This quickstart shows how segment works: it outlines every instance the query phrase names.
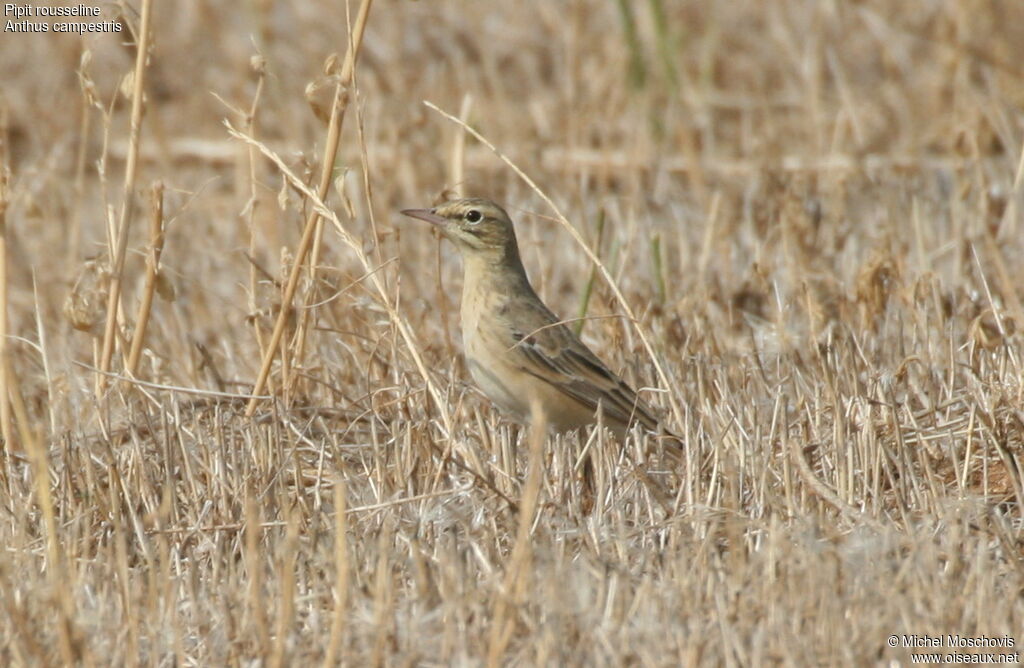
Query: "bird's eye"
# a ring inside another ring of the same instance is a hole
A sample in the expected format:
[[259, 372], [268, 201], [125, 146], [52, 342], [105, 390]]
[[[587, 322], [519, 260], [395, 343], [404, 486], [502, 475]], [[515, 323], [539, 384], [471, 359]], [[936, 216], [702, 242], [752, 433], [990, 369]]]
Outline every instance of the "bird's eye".
[[482, 218], [482, 214], [477, 210], [474, 209], [469, 211], [465, 214], [465, 220], [470, 223], [478, 223]]

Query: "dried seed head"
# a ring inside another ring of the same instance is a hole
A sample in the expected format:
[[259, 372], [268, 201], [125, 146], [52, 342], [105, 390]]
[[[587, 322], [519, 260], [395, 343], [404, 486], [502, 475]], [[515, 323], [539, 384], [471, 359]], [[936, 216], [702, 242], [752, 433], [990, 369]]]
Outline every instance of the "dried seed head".
[[63, 311], [74, 329], [88, 332], [95, 336], [100, 334], [105, 314], [105, 298], [107, 290], [108, 278], [102, 258], [90, 258], [84, 263], [70, 293], [64, 302]]

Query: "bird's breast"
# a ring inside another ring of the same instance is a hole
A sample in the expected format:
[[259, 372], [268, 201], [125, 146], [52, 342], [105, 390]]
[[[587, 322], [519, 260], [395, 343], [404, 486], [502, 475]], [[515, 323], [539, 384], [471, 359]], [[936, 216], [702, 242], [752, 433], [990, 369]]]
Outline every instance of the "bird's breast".
[[508, 297], [503, 292], [487, 288], [486, 284], [479, 281], [468, 284], [463, 293], [461, 316], [463, 344], [468, 368], [476, 385], [486, 396], [503, 410], [520, 419], [529, 414], [529, 400], [519, 381], [522, 372], [509, 363], [510, 350], [515, 343], [510, 329], [502, 316]]

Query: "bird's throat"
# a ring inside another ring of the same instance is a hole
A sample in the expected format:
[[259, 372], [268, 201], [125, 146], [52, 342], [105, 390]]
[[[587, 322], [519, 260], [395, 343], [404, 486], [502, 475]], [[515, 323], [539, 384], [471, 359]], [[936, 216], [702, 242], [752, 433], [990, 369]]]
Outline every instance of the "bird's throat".
[[504, 255], [476, 253], [464, 255], [463, 309], [467, 306], [467, 301], [472, 302], [484, 299], [484, 295], [500, 298], [500, 297], [534, 292], [518, 254]]

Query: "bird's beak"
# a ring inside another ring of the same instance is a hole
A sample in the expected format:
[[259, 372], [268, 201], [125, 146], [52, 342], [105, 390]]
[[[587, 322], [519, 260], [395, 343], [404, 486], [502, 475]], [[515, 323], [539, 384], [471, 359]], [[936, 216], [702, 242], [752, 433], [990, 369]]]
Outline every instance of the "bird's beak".
[[434, 211], [430, 209], [407, 209], [401, 211], [402, 214], [407, 216], [425, 221], [439, 227], [445, 226], [447, 222], [446, 219], [434, 213]]

